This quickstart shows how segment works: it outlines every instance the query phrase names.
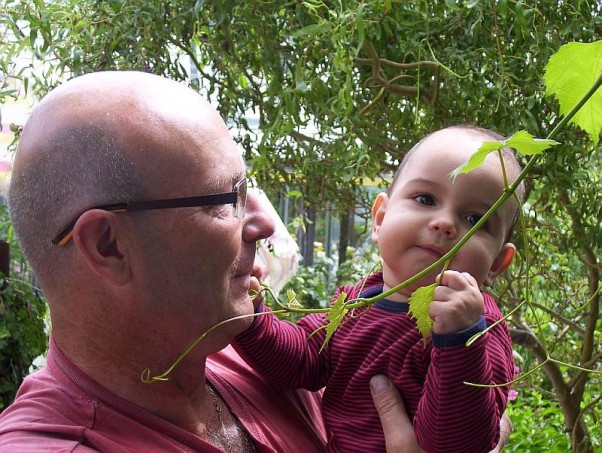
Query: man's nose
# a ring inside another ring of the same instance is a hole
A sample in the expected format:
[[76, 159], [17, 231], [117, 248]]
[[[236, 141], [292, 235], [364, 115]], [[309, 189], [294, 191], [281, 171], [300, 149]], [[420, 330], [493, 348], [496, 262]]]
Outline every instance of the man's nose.
[[243, 240], [250, 242], [255, 242], [270, 237], [274, 232], [275, 226], [271, 214], [264, 203], [268, 202], [263, 200], [261, 196], [255, 189], [249, 189], [247, 196], [246, 210], [244, 219], [243, 232]]

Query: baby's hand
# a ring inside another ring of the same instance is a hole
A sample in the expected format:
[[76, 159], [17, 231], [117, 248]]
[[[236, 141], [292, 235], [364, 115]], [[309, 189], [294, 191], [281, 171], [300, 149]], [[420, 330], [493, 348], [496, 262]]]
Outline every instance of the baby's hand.
[[255, 261], [251, 275], [249, 293], [254, 296], [253, 301], [254, 308], [257, 309], [264, 299], [264, 293], [261, 289], [261, 285], [260, 282], [265, 278], [266, 274], [266, 269], [260, 265]]
[[455, 333], [466, 329], [477, 323], [483, 312], [484, 301], [476, 280], [468, 273], [449, 270], [444, 273], [442, 278], [436, 277], [440, 284], [435, 290], [433, 298], [429, 308], [429, 315], [433, 321], [433, 331], [437, 334], [446, 334]]

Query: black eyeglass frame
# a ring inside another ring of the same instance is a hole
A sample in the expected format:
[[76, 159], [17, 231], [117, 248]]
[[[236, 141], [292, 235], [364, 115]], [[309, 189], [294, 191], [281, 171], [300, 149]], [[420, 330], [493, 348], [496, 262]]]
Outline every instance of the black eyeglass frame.
[[69, 224], [64, 228], [52, 239], [52, 244], [62, 246], [68, 243], [72, 236], [74, 227], [81, 215], [90, 210], [97, 209], [118, 213], [133, 211], [177, 208], [192, 207], [214, 206], [219, 205], [232, 204], [234, 209], [234, 216], [240, 219], [244, 218], [247, 194], [247, 179], [244, 178], [234, 184], [232, 192], [219, 193], [188, 197], [143, 201], [132, 201], [115, 203], [97, 206], [87, 209], [81, 213]]

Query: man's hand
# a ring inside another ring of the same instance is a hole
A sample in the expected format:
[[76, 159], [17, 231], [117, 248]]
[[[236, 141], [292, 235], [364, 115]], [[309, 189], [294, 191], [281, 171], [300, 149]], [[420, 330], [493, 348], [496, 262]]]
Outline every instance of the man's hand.
[[437, 334], [446, 334], [459, 332], [476, 324], [483, 312], [484, 302], [477, 282], [469, 273], [447, 270], [440, 279], [440, 284], [435, 290], [432, 302], [429, 307], [429, 315], [433, 321], [433, 332]]
[[513, 428], [512, 423], [509, 417], [506, 412], [504, 412], [500, 421], [500, 438], [498, 443], [494, 449], [489, 453], [498, 453], [502, 452], [503, 447], [508, 441]]
[[[386, 376], [382, 375], [376, 375], [371, 379], [370, 384], [371, 391], [374, 403], [380, 417], [385, 437], [386, 449], [387, 453], [425, 453], [419, 446], [414, 436], [413, 427], [405, 408], [403, 401], [399, 393]], [[500, 453], [507, 442], [512, 429], [512, 424], [508, 415], [504, 413], [500, 421], [500, 439], [497, 446], [489, 453]]]
[[405, 409], [402, 399], [398, 392], [385, 375], [375, 375], [370, 382], [370, 386], [375, 406], [379, 414], [384, 431], [387, 453], [422, 453], [423, 451], [418, 445], [414, 436], [413, 427]]

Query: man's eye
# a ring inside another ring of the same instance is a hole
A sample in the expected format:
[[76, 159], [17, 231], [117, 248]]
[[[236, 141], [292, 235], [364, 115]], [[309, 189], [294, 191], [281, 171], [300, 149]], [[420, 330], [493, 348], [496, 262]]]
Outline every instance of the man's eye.
[[434, 206], [435, 202], [434, 198], [430, 195], [426, 194], [419, 194], [414, 197], [414, 200], [421, 204], [430, 206]]

